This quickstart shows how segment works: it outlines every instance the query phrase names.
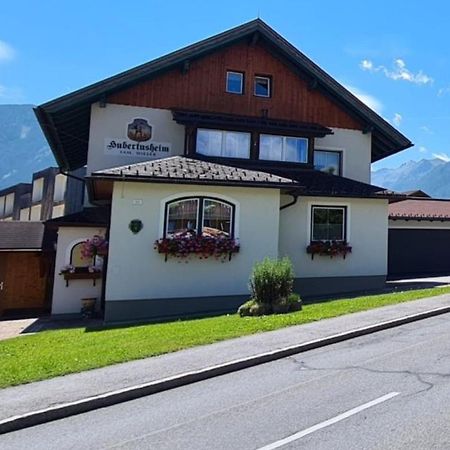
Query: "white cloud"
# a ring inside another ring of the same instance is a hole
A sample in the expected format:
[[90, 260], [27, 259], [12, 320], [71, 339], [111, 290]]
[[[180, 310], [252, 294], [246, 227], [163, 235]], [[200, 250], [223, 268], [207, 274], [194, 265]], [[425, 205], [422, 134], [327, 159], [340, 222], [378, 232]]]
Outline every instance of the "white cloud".
[[16, 173], [17, 171], [18, 170], [14, 169], [13, 170], [3, 175], [1, 178], [2, 181], [7, 179]]
[[422, 126], [420, 126], [419, 129], [424, 132], [428, 134], [434, 134], [434, 133], [428, 126], [424, 125]]
[[450, 94], [450, 87], [446, 87], [444, 88], [440, 88], [438, 91], [438, 96], [441, 97], [447, 94]]
[[0, 62], [4, 61], [8, 61], [14, 58], [15, 52], [13, 48], [8, 44], [0, 39]]
[[423, 146], [419, 146], [419, 152], [422, 153], [427, 153], [428, 151], [428, 149], [427, 148]]
[[347, 89], [360, 100], [380, 115], [383, 109], [383, 105], [381, 101], [375, 97], [353, 86], [345, 85], [346, 89]]
[[374, 73], [381, 72], [388, 78], [395, 80], [400, 80], [409, 82], [420, 85], [432, 84], [434, 82], [433, 78], [427, 75], [421, 70], [416, 73], [411, 72], [406, 66], [405, 60], [398, 58], [394, 60], [392, 70], [383, 65], [375, 66], [371, 60], [365, 59], [361, 61], [359, 66], [362, 70]]
[[20, 133], [20, 139], [25, 139], [28, 135], [31, 129], [31, 127], [23, 125], [22, 125]]
[[401, 123], [402, 119], [402, 115], [398, 113], [395, 113], [394, 115], [393, 122], [395, 126], [399, 127]]
[[434, 155], [432, 156], [443, 161], [448, 162], [450, 161], [450, 156], [443, 152], [439, 153], [435, 153], [431, 154]]

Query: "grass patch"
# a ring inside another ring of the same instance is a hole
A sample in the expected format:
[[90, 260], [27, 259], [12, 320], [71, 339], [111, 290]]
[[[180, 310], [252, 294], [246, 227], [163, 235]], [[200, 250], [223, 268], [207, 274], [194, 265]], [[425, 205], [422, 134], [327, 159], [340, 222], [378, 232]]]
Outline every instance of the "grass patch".
[[413, 300], [450, 293], [450, 287], [427, 289], [392, 293], [337, 300], [305, 305], [303, 311], [280, 315], [241, 318], [236, 314], [202, 319], [178, 321], [166, 323], [106, 329], [97, 331], [88, 331], [84, 328], [80, 328], [50, 331], [0, 341], [0, 387], [2, 388], [109, 365], [157, 355], [246, 335], [307, 323], [346, 314]]

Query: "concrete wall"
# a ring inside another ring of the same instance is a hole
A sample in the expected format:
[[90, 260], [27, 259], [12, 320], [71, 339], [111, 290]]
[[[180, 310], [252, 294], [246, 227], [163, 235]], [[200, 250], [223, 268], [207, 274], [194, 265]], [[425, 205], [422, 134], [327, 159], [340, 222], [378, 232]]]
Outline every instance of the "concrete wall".
[[[280, 220], [280, 241], [279, 246], [280, 256], [289, 256], [293, 262], [297, 279], [330, 279], [338, 277], [380, 277], [379, 281], [384, 278], [387, 272], [388, 205], [386, 200], [368, 199], [351, 199], [300, 197], [296, 204], [281, 211]], [[311, 225], [311, 205], [347, 206], [347, 240], [352, 247], [352, 253], [347, 255], [345, 260], [341, 257], [315, 256], [312, 260], [310, 255], [305, 252], [310, 241]], [[290, 197], [282, 196], [281, 204], [289, 202]], [[327, 284], [322, 280], [321, 284]]]
[[[106, 309], [112, 302], [135, 300], [189, 298], [193, 299], [222, 296], [247, 296], [249, 276], [254, 263], [266, 256], [276, 257], [278, 253], [279, 213], [279, 191], [275, 189], [191, 186], [133, 183], [116, 183], [113, 195], [106, 294]], [[231, 261], [222, 262], [215, 259], [201, 260], [193, 256], [188, 262], [170, 257], [166, 263], [163, 256], [154, 249], [154, 242], [163, 235], [164, 207], [166, 201], [182, 196], [209, 195], [233, 202], [236, 206], [235, 233], [241, 244], [241, 251], [233, 256]], [[143, 223], [143, 230], [134, 236], [128, 228], [131, 219], [140, 219]]]
[[85, 240], [97, 234], [105, 236], [105, 229], [70, 227], [61, 227], [58, 231], [57, 251], [56, 254], [54, 283], [52, 305], [52, 315], [67, 314], [79, 314], [81, 309], [81, 298], [94, 297], [98, 297], [97, 304], [99, 306], [102, 289], [102, 284], [101, 280], [96, 280], [96, 286], [93, 286], [93, 280], [69, 280], [69, 286], [67, 287], [63, 276], [59, 275], [60, 269], [70, 263], [70, 252], [73, 246], [77, 243]]
[[356, 130], [333, 128], [334, 134], [321, 138], [315, 138], [315, 149], [342, 151], [342, 165], [343, 171], [342, 176], [366, 183], [370, 183], [371, 173], [370, 175], [371, 153], [371, 133], [364, 134], [360, 131]]
[[[103, 109], [97, 104], [93, 104], [91, 108], [91, 115], [87, 170], [87, 175], [94, 171], [107, 168], [116, 167], [129, 164], [183, 154], [184, 148], [184, 126], [179, 125], [173, 120], [171, 111], [159, 109], [108, 104]], [[160, 143], [166, 143], [170, 145], [170, 153], [156, 154], [152, 156], [131, 156], [126, 154], [114, 155], [106, 149], [106, 141], [115, 140], [119, 142], [126, 141], [131, 144], [137, 144], [127, 137], [127, 127], [136, 118], [145, 118], [152, 127], [152, 136], [150, 140], [141, 144]]]

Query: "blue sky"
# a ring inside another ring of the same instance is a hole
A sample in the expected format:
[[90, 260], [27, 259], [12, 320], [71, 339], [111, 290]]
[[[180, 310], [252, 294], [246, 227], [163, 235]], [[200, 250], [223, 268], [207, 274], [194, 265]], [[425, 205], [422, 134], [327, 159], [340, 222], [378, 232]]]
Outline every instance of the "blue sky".
[[283, 0], [210, 2], [202, 1], [153, 1], [127, 2], [94, 0], [62, 1], [41, 0], [37, 2], [16, 0], [12, 2], [2, 2], [0, 9], [2, 24], [0, 31], [0, 104], [29, 103], [39, 104], [252, 19], [259, 16], [277, 31], [396, 126], [415, 143], [415, 147], [377, 163], [374, 168], [395, 167], [408, 160], [438, 157], [450, 161], [450, 60], [448, 26], [450, 18], [450, 4], [433, 2], [427, 4], [413, 0], [406, 3], [380, 0], [376, 2]]

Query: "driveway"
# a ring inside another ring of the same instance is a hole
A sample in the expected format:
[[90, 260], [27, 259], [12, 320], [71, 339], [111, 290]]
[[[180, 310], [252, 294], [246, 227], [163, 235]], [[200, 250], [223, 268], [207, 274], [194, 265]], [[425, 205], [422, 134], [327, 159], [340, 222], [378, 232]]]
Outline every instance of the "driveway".
[[2, 340], [10, 338], [15, 337], [21, 334], [26, 330], [30, 329], [39, 319], [37, 318], [30, 318], [26, 319], [4, 320], [0, 321], [0, 340]]

